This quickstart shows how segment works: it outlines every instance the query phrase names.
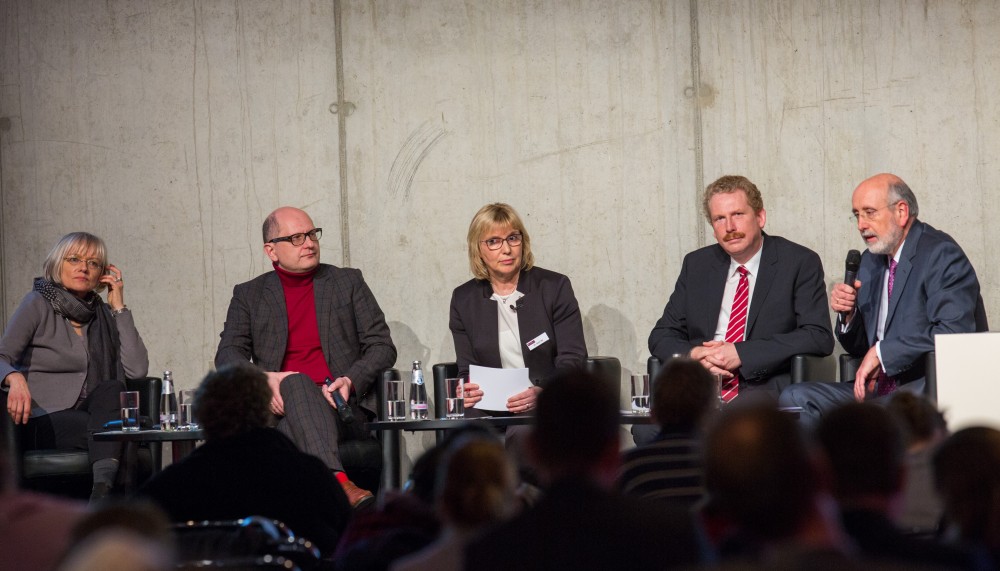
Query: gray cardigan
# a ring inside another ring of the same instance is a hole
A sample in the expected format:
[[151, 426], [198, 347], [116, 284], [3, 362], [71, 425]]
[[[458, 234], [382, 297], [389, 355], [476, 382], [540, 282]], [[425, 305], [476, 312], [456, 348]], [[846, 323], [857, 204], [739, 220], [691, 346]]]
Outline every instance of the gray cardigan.
[[[20, 371], [27, 380], [32, 399], [31, 417], [35, 417], [70, 408], [76, 403], [86, 377], [88, 366], [87, 331], [89, 324], [85, 324], [82, 336], [76, 334], [68, 319], [55, 313], [50, 304], [38, 292], [32, 291], [27, 294], [9, 321], [0, 342], [0, 380], [15, 371]], [[143, 378], [148, 373], [148, 356], [146, 348], [135, 326], [131, 312], [125, 311], [114, 317], [121, 341], [120, 356], [127, 378]]]

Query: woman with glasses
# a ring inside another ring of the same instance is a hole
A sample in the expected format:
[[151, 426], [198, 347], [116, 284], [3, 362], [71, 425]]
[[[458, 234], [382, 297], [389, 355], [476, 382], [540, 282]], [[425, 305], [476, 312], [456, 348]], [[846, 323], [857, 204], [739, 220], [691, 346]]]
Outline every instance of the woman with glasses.
[[[119, 397], [125, 379], [146, 377], [148, 367], [147, 351], [123, 297], [122, 270], [107, 262], [107, 247], [99, 237], [83, 232], [75, 232], [62, 237], [54, 246], [43, 263], [43, 277], [35, 278], [33, 287], [8, 322], [0, 343], [0, 387], [7, 412], [16, 424], [27, 425], [20, 431], [22, 448], [88, 449], [94, 473], [93, 501], [102, 497], [113, 487], [119, 463], [120, 443], [93, 441], [88, 435], [101, 429], [106, 422], [119, 418]], [[97, 294], [105, 288], [108, 292], [106, 302]]]
[[[506, 412], [516, 414], [531, 411], [546, 379], [558, 369], [582, 365], [587, 353], [579, 308], [569, 279], [564, 275], [535, 266], [529, 236], [518, 213], [508, 204], [494, 203], [482, 207], [472, 219], [467, 236], [469, 262], [474, 278], [454, 290], [450, 308], [450, 328], [453, 335], [459, 374], [468, 378], [469, 364], [497, 368], [527, 368], [534, 386], [509, 397], [506, 402]], [[497, 413], [471, 410], [484, 396], [474, 377], [465, 386], [465, 405], [468, 416]]]

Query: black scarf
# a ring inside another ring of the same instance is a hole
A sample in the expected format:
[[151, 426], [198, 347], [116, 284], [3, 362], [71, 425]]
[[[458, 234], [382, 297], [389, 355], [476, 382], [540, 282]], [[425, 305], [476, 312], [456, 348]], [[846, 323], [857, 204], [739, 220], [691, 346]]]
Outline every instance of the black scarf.
[[98, 383], [110, 379], [120, 382], [125, 381], [125, 374], [120, 359], [120, 337], [109, 308], [97, 293], [91, 292], [83, 299], [77, 297], [61, 285], [42, 278], [35, 278], [33, 289], [41, 294], [51, 305], [55, 313], [80, 324], [89, 323], [87, 343], [89, 357], [87, 374], [84, 386], [84, 394], [89, 394]]

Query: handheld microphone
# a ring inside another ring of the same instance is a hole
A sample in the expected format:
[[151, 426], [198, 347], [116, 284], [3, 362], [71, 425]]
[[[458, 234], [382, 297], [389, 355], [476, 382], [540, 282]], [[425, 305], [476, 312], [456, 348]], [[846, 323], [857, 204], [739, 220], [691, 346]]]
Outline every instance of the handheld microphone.
[[[854, 287], [861, 260], [861, 253], [857, 250], [850, 250], [847, 255], [845, 262], [845, 274], [844, 283], [852, 288]], [[850, 312], [841, 312], [841, 317], [846, 320]]]
[[[335, 390], [330, 392], [333, 400], [337, 407], [338, 414], [341, 420], [346, 424], [352, 424], [355, 420], [351, 406], [345, 401], [339, 390]], [[328, 376], [323, 383], [327, 386], [333, 385], [333, 382]]]

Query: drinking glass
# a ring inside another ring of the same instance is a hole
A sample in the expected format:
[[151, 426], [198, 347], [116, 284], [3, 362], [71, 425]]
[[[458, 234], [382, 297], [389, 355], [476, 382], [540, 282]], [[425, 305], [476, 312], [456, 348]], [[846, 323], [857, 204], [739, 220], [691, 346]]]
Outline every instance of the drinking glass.
[[386, 382], [386, 406], [387, 420], [392, 421], [399, 421], [406, 420], [406, 404], [403, 381], [399, 380], [391, 380]]
[[446, 387], [446, 417], [450, 419], [464, 418], [465, 414], [464, 401], [464, 388], [465, 378], [448, 378], [445, 383]]
[[631, 386], [632, 412], [639, 414], [649, 414], [649, 392], [650, 390], [648, 374], [633, 374], [631, 377]]
[[201, 427], [195, 420], [192, 413], [195, 394], [195, 389], [185, 389], [180, 391], [179, 395], [180, 399], [179, 421], [178, 430], [197, 430]]
[[122, 391], [120, 395], [121, 418], [122, 424], [122, 431], [131, 432], [139, 430], [139, 411], [140, 395], [139, 391]]

